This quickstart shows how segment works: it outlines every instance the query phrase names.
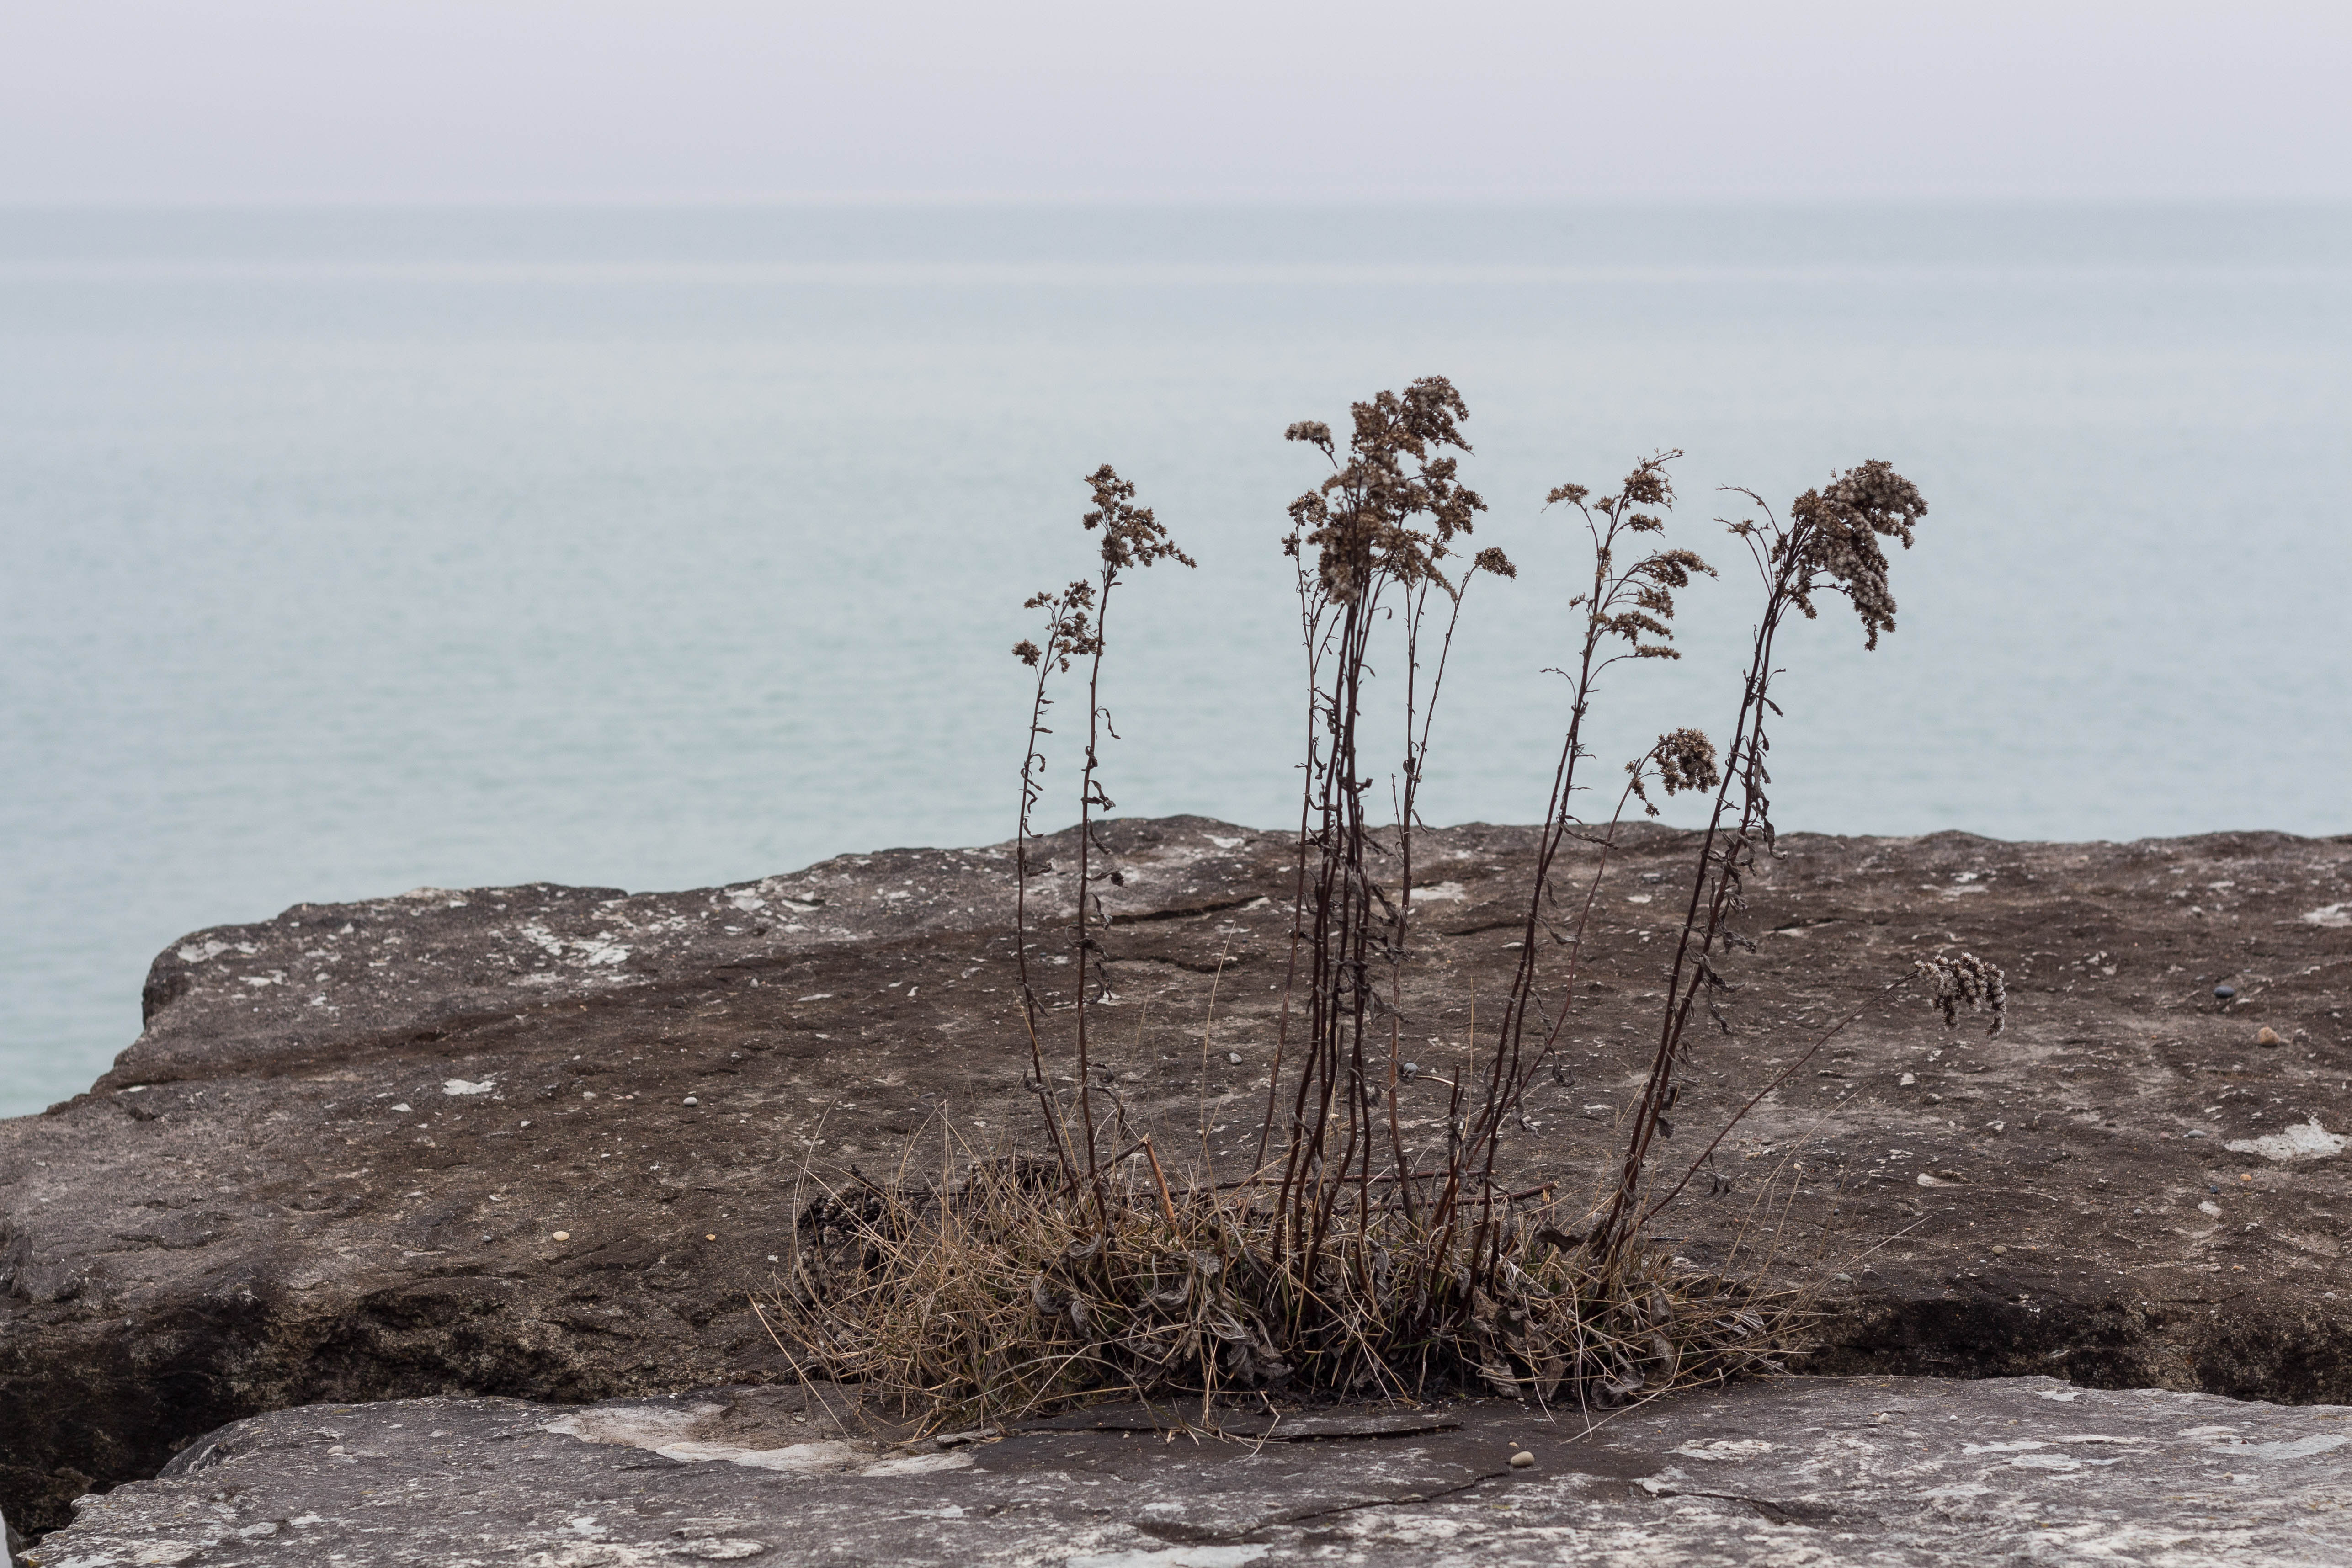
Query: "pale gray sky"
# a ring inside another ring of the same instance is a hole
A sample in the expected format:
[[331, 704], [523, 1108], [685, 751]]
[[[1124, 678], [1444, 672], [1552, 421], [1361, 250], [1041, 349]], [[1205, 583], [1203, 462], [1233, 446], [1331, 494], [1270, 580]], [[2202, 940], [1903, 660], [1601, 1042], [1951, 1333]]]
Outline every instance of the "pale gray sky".
[[1433, 193], [1491, 197], [2347, 197], [2352, 190], [2352, 3], [2176, 4], [2163, 0], [1580, 4], [1528, 0], [1164, 0], [1160, 3], [942, 0], [43, 0], [13, 7], [0, 48], [0, 202], [685, 200], [818, 196], [1353, 197]]

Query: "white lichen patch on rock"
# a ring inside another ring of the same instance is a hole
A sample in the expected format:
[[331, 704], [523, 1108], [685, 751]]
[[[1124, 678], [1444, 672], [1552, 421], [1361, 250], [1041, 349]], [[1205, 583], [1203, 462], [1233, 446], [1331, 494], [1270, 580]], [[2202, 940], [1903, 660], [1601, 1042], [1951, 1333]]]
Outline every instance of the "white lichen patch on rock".
[[174, 950], [183, 963], [195, 964], [206, 962], [225, 953], [233, 951], [249, 955], [258, 950], [257, 945], [250, 943], [232, 944], [216, 938], [183, 944]]
[[1740, 1461], [1773, 1451], [1773, 1444], [1759, 1439], [1710, 1439], [1681, 1445], [1668, 1451], [1680, 1457], [1710, 1461]]
[[575, 938], [560, 937], [539, 922], [529, 922], [520, 927], [520, 936], [551, 957], [568, 964], [587, 967], [611, 967], [625, 962], [632, 950], [614, 936], [604, 933]]
[[2345, 1135], [2327, 1133], [2315, 1113], [2307, 1122], [2291, 1126], [2282, 1132], [2252, 1138], [2229, 1141], [2223, 1146], [2231, 1152], [2253, 1154], [2269, 1160], [2284, 1163], [2329, 1157], [2341, 1153], [2348, 1141]]
[[682, 1406], [614, 1402], [563, 1416], [546, 1424], [541, 1430], [593, 1443], [636, 1448], [680, 1463], [718, 1462], [761, 1470], [804, 1476], [852, 1474], [873, 1477], [926, 1474], [970, 1468], [974, 1459], [967, 1450], [897, 1452], [877, 1440], [818, 1436], [775, 1445], [721, 1440], [732, 1406], [708, 1403]]

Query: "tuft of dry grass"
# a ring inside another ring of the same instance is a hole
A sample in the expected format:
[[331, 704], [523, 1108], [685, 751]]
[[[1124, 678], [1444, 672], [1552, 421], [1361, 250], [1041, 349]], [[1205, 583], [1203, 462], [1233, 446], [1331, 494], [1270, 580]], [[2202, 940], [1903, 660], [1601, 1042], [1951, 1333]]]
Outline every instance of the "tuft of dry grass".
[[1111, 1165], [1097, 1197], [1046, 1160], [971, 1159], [952, 1183], [860, 1184], [820, 1197], [803, 1211], [791, 1274], [761, 1305], [771, 1332], [807, 1378], [858, 1385], [896, 1398], [904, 1412], [943, 1422], [1001, 1423], [1074, 1402], [1113, 1397], [1207, 1401], [1230, 1393], [1391, 1397], [1472, 1388], [1587, 1412], [1774, 1364], [1801, 1317], [1797, 1303], [1638, 1249], [1604, 1275], [1549, 1202], [1504, 1204], [1478, 1258], [1464, 1228], [1436, 1232], [1393, 1203], [1339, 1214], [1326, 1246], [1312, 1256], [1283, 1244], [1272, 1191], [1257, 1185], [1171, 1190], [1148, 1144]]

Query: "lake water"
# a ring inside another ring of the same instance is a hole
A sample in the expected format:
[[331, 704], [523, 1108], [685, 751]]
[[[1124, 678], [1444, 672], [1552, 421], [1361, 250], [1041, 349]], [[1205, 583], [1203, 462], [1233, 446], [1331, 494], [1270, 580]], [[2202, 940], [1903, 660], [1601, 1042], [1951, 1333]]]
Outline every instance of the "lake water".
[[[1424, 810], [1432, 821], [1528, 820], [1540, 811], [1557, 727], [1571, 553], [1540, 497], [1563, 478], [1603, 486], [1653, 447], [1684, 447], [1679, 540], [1715, 553], [1720, 484], [1785, 497], [1864, 457], [1892, 460], [1932, 501], [1917, 548], [1895, 563], [1901, 628], [1873, 655], [1839, 608], [1789, 640], [1776, 797], [1784, 829], [2098, 839], [2231, 829], [2352, 831], [2351, 208], [1464, 209], [895, 207], [716, 211], [0, 213], [0, 1112], [24, 1112], [82, 1088], [135, 1033], [145, 963], [182, 932], [313, 901], [535, 878], [646, 890], [751, 877], [845, 851], [1008, 836], [1023, 716], [1020, 598], [1083, 569], [1084, 473], [1115, 462], [1201, 563], [1123, 590], [1107, 693], [1121, 734], [1107, 779], [1120, 810], [1293, 821], [1299, 657], [1280, 537], [1285, 502], [1318, 476], [1281, 428], [1425, 372], [1451, 375], [1471, 403], [1469, 475], [1521, 580], [1481, 586], [1455, 659]], [[1683, 664], [1621, 669], [1603, 695], [1601, 751], [1609, 764], [1664, 727], [1727, 724], [1751, 596], [1730, 571], [1685, 601]]]

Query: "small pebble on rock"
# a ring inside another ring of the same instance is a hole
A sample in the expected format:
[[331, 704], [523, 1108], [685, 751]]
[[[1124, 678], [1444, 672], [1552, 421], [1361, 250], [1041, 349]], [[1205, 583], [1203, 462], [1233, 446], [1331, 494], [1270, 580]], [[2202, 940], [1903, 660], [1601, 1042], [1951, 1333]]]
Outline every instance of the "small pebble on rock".
[[571, 1237], [568, 1231], [559, 1230], [552, 1233], [551, 1239], [561, 1243], [570, 1240]]
[[1914, 1086], [1916, 1082], [1916, 1077], [1915, 1073], [1906, 1071], [1902, 1074], [1899, 1081], [1900, 1086]]
[[2235, 988], [2225, 984], [2214, 986], [2213, 994], [2217, 999], [2225, 1002], [2234, 998], [2237, 993]]
[[2006, 1245], [1997, 1245], [1990, 1249], [1995, 1255], [2005, 1255], [2009, 1249]]
[[1535, 1457], [1530, 1453], [1520, 1451], [1511, 1454], [1509, 1460], [1510, 1467], [1517, 1469], [1532, 1468], [1536, 1462]]
[[1242, 1061], [1241, 1055], [1237, 1052], [1228, 1052], [1227, 1059], [1229, 1064], [1240, 1064]]
[[2257, 1034], [2257, 1045], [2263, 1047], [2276, 1047], [2283, 1043], [2282, 1038], [2273, 1028], [2263, 1026]]
[[697, 1106], [699, 1103], [696, 1096], [688, 1095], [683, 1099], [682, 1103], [687, 1106]]

